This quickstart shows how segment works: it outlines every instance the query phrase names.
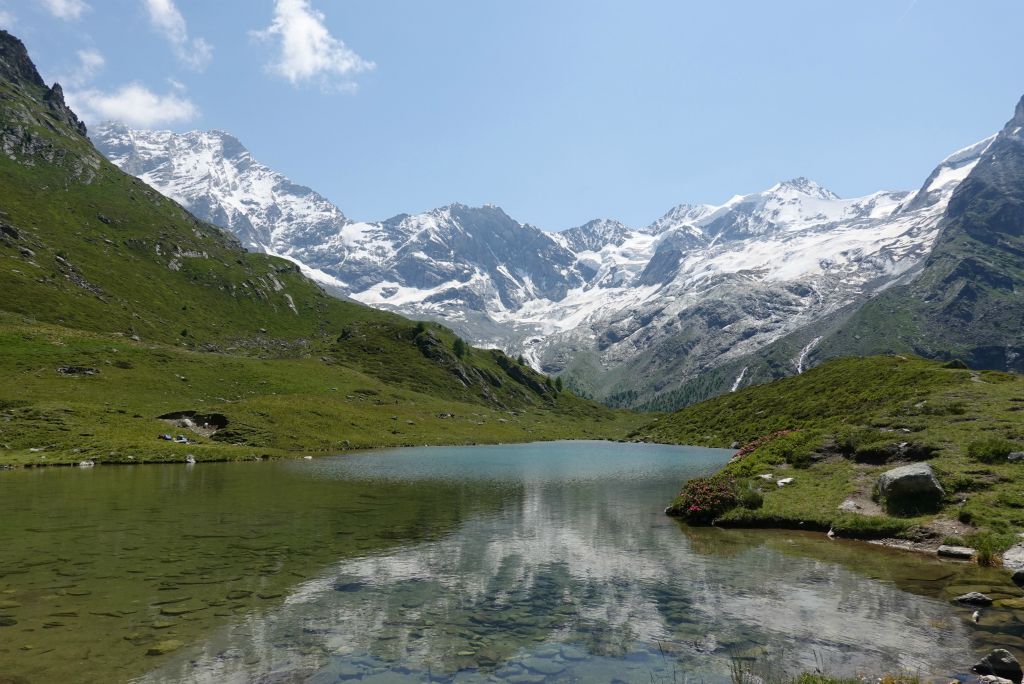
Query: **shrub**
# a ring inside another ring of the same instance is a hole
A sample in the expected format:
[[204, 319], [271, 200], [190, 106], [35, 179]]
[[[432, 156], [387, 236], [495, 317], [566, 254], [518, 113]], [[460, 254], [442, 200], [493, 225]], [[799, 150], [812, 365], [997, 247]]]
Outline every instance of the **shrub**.
[[464, 341], [457, 336], [453, 344], [453, 351], [456, 357], [460, 358], [460, 359], [464, 357], [467, 351], [467, 347]]
[[984, 566], [997, 566], [1001, 564], [1001, 553], [1015, 543], [1016, 537], [1011, 533], [982, 532], [969, 535], [965, 540], [968, 546], [973, 547], [977, 553], [976, 559], [978, 564]]
[[740, 506], [746, 509], [753, 510], [759, 509], [763, 506], [764, 500], [763, 496], [760, 492], [750, 488], [748, 488], [741, 491], [738, 497], [738, 501]]
[[983, 439], [973, 441], [968, 445], [967, 452], [968, 456], [973, 459], [985, 463], [996, 463], [1005, 461], [1007, 456], [1012, 452], [1019, 449], [1019, 445], [1009, 440], [997, 437], [988, 437]]
[[686, 483], [676, 500], [667, 512], [682, 517], [691, 523], [709, 524], [726, 512], [736, 507], [739, 502], [734, 481], [729, 478], [713, 478], [695, 478]]

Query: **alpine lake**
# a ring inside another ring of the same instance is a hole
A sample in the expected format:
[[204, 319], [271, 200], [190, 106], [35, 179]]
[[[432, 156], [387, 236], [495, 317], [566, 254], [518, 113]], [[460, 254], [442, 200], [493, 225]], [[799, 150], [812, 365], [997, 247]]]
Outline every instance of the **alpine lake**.
[[[307, 460], [250, 463], [30, 469], [0, 472], [0, 682], [445, 682], [729, 682], [737, 666], [760, 674], [767, 681], [818, 669], [837, 675], [918, 674], [925, 678], [961, 676], [988, 648], [1024, 649], [1024, 596], [1001, 571], [797, 531], [745, 531], [687, 527], [664, 515], [663, 509], [687, 478], [712, 473], [732, 455], [726, 450], [598, 442], [556, 442], [459, 448], [410, 448]], [[978, 622], [953, 597], [977, 588], [1000, 600], [1004, 607], [984, 609]]]

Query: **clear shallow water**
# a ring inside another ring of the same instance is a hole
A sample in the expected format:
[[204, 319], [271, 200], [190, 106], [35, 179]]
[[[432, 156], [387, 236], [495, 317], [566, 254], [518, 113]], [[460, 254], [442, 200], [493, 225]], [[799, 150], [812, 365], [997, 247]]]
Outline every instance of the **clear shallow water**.
[[[795, 672], [824, 664], [831, 672], [851, 674], [901, 670], [948, 675], [968, 668], [978, 650], [994, 643], [1017, 648], [1024, 619], [1013, 611], [987, 610], [979, 626], [949, 598], [969, 586], [1019, 596], [1000, 573], [796, 533], [746, 532], [683, 528], [661, 512], [684, 479], [716, 470], [731, 452], [647, 445], [565, 442], [491, 447], [408, 449], [311, 461], [5, 473], [0, 479], [0, 504], [6, 544], [0, 547], [0, 617], [16, 623], [0, 628], [0, 675], [34, 681], [250, 682], [421, 681], [728, 681], [730, 665], [736, 657], [763, 669]], [[145, 656], [155, 645], [173, 640], [182, 646], [167, 656]]]

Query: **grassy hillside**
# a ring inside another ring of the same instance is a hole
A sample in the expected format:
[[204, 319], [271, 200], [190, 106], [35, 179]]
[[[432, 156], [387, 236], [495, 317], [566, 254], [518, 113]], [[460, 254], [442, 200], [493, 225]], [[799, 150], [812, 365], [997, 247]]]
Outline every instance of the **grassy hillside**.
[[622, 435], [619, 424], [636, 420], [553, 388], [545, 377], [495, 351], [464, 348], [451, 331], [440, 326], [421, 324], [328, 296], [287, 260], [245, 252], [232, 236], [191, 216], [185, 209], [108, 163], [91, 145], [75, 115], [65, 106], [60, 88], [45, 86], [19, 40], [0, 31], [0, 293], [0, 463], [51, 463], [88, 457], [103, 460], [183, 458], [182, 449], [155, 440], [159, 432], [181, 432], [156, 418], [172, 410], [224, 414], [228, 425], [215, 435], [188, 435], [201, 443], [187, 450], [199, 457], [233, 458], [261, 454], [335, 451], [343, 447]]
[[[799, 526], [834, 530], [853, 536], [901, 536], [911, 540], [936, 543], [950, 537], [999, 549], [1013, 543], [1015, 533], [1024, 529], [1023, 462], [1007, 462], [1007, 452], [1024, 450], [1024, 377], [995, 371], [972, 371], [914, 357], [884, 356], [831, 361], [801, 375], [721, 396], [655, 420], [631, 434], [634, 439], [721, 447], [767, 440], [727, 466], [717, 477], [733, 479], [742, 504], [724, 514], [721, 523], [760, 526]], [[884, 513], [871, 498], [879, 473], [907, 462], [928, 460], [947, 493], [939, 511], [921, 515], [895, 516]], [[850, 499], [862, 506], [861, 512], [840, 512], [839, 505]], [[779, 488], [774, 480], [793, 476], [793, 483]], [[772, 481], [757, 477], [772, 473]]]

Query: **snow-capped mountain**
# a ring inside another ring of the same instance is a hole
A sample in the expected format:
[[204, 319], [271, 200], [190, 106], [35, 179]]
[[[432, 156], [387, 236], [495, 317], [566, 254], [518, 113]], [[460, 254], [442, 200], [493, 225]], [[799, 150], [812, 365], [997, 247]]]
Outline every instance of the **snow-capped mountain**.
[[628, 396], [627, 404], [671, 389], [694, 375], [759, 348], [830, 313], [862, 301], [913, 273], [934, 244], [940, 219], [952, 193], [991, 144], [991, 138], [957, 152], [941, 162], [917, 192], [882, 192], [846, 200], [808, 179], [799, 178], [717, 204], [679, 205], [647, 226], [631, 227], [604, 218], [554, 234], [517, 222], [498, 208], [455, 205], [378, 222], [354, 222], [321, 196], [259, 163], [236, 139], [220, 131], [184, 133], [133, 130], [111, 123], [91, 132], [95, 144], [111, 160], [207, 220], [234, 231], [249, 247], [294, 259], [335, 291], [372, 306], [392, 309], [412, 317], [443, 320], [476, 343], [524, 354], [538, 369], [565, 374], [569, 383], [598, 397]]
[[295, 184], [285, 176], [258, 162], [236, 138], [222, 131], [194, 132], [175, 134], [168, 131], [135, 131], [122, 124], [106, 123], [91, 133], [94, 142], [102, 142], [101, 152], [121, 169], [138, 177], [167, 196], [177, 201], [205, 220], [230, 230], [251, 250], [285, 255], [327, 241], [347, 219], [336, 206], [309, 188]]

